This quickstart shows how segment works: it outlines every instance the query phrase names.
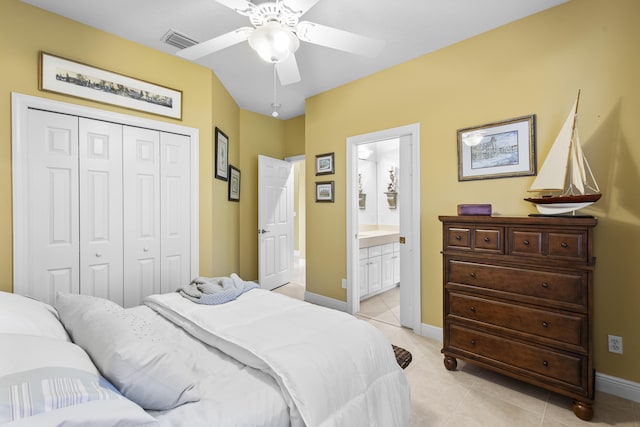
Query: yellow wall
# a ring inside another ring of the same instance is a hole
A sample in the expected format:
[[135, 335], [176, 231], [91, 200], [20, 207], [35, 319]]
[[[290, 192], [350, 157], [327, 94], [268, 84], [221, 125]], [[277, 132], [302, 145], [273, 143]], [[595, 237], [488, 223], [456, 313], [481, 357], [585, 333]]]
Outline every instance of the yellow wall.
[[[640, 381], [640, 336], [637, 331], [640, 320], [640, 291], [637, 241], [640, 236], [640, 200], [638, 196], [640, 140], [637, 124], [640, 113], [640, 28], [637, 24], [640, 2], [633, 0], [582, 0], [573, 1], [306, 100], [306, 168], [313, 171], [315, 154], [336, 152], [335, 204], [318, 204], [313, 201], [315, 177], [309, 174], [307, 185], [307, 229], [307, 287], [309, 291], [345, 301], [347, 297], [340, 281], [346, 274], [345, 142], [347, 137], [418, 122], [421, 127], [421, 179], [422, 323], [442, 326], [442, 302], [441, 226], [437, 216], [455, 214], [458, 203], [491, 203], [495, 212], [505, 215], [526, 215], [536, 209], [523, 200], [533, 177], [457, 182], [456, 129], [531, 114], [537, 114], [537, 142], [539, 163], [544, 159], [578, 92], [582, 88], [579, 128], [584, 148], [605, 196], [589, 212], [601, 218], [596, 232], [595, 315], [594, 339], [596, 370], [633, 381]], [[621, 335], [624, 340], [624, 356], [607, 353], [607, 334]]]
[[[209, 209], [212, 213], [209, 226], [210, 234], [206, 235], [202, 227], [199, 235], [213, 245], [210, 252], [212, 259], [207, 261], [211, 268], [205, 272], [201, 265], [201, 274], [208, 276], [228, 276], [232, 273], [238, 273], [240, 267], [239, 262], [240, 246], [238, 237], [240, 228], [239, 218], [240, 210], [239, 203], [228, 201], [228, 182], [214, 178], [215, 152], [215, 126], [223, 131], [229, 139], [228, 156], [228, 163], [240, 169], [240, 156], [242, 144], [240, 140], [240, 109], [216, 76], [212, 72], [213, 88], [213, 123], [210, 128], [203, 131], [214, 135], [207, 154], [200, 152], [200, 162], [209, 164], [210, 174], [200, 178], [212, 187]], [[247, 188], [241, 183], [241, 192]], [[201, 244], [201, 259], [203, 256], [203, 248]], [[241, 198], [246, 195], [241, 193]]]

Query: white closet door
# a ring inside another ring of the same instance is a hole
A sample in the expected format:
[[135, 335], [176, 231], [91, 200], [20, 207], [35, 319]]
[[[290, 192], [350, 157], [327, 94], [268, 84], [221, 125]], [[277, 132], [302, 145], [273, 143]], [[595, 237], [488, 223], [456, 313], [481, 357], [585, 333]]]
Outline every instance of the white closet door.
[[146, 129], [123, 126], [123, 179], [125, 184], [123, 189], [124, 235], [124, 306], [129, 307], [141, 304], [143, 296], [161, 292], [160, 213], [160, 155], [159, 132]]
[[54, 303], [56, 291], [79, 293], [79, 256], [78, 203], [78, 121], [77, 117], [29, 109], [28, 140], [26, 146], [28, 160], [27, 185], [28, 209], [28, 251], [29, 264], [27, 276], [27, 294], [44, 302]]
[[191, 210], [190, 189], [190, 138], [186, 136], [162, 132], [160, 136], [161, 168], [161, 266], [162, 273], [161, 286], [161, 292], [171, 292], [191, 281], [190, 272], [190, 214]]
[[122, 205], [122, 125], [102, 121], [80, 118], [79, 125], [79, 152], [80, 228], [80, 293], [105, 298], [123, 305], [123, 259], [122, 246], [123, 242]]

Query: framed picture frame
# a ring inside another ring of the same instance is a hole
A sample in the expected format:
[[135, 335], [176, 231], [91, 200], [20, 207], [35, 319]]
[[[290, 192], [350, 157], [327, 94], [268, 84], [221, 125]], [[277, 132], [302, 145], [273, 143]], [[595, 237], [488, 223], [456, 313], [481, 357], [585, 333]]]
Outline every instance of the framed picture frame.
[[241, 173], [239, 169], [229, 164], [229, 170], [228, 193], [228, 200], [238, 202], [240, 201], [240, 193]]
[[215, 126], [215, 178], [225, 181], [228, 181], [229, 169], [228, 160], [229, 140], [226, 134], [222, 130]]
[[323, 182], [316, 182], [316, 202], [327, 202], [334, 203], [334, 181], [325, 181]]
[[529, 115], [457, 130], [458, 164], [458, 181], [464, 181], [536, 175], [536, 148], [535, 115]]
[[316, 176], [322, 175], [333, 174], [335, 173], [334, 162], [334, 152], [316, 155]]
[[42, 90], [113, 105], [181, 120], [182, 114], [182, 92], [177, 90], [154, 84], [113, 72], [67, 59], [44, 52], [40, 52], [39, 77], [39, 89]]

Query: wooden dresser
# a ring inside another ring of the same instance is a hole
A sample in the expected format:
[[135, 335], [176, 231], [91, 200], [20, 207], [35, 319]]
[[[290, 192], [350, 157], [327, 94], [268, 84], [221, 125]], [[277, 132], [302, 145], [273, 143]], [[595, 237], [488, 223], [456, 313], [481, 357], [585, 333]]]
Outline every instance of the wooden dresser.
[[589, 420], [593, 415], [594, 383], [592, 333], [593, 244], [593, 230], [597, 223], [595, 218], [562, 217], [440, 216], [443, 226], [443, 306], [444, 364], [447, 369], [456, 370], [458, 358], [547, 389], [574, 399], [573, 411], [580, 419]]

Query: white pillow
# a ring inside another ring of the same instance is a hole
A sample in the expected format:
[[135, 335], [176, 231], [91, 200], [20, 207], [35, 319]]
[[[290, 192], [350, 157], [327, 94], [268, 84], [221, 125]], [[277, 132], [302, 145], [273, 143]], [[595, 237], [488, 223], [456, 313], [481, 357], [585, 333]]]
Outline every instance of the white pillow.
[[197, 385], [198, 378], [192, 367], [197, 362], [192, 355], [176, 347], [170, 342], [163, 342], [151, 324], [111, 301], [91, 296], [58, 293], [55, 305], [62, 321], [74, 342], [84, 348], [105, 377], [115, 385], [123, 395], [132, 400], [147, 410], [167, 410], [186, 403], [200, 400]]
[[[125, 398], [101, 376], [87, 354], [78, 346], [72, 343], [53, 338], [14, 334], [0, 334], [0, 418], [0, 423], [9, 422], [9, 426], [129, 426], [156, 425], [157, 421], [135, 404]], [[29, 389], [28, 394], [15, 391]]]
[[21, 295], [10, 293], [0, 291], [0, 333], [7, 333], [43, 336], [69, 341], [69, 337], [59, 320], [57, 313], [53, 307], [45, 303]]

